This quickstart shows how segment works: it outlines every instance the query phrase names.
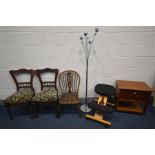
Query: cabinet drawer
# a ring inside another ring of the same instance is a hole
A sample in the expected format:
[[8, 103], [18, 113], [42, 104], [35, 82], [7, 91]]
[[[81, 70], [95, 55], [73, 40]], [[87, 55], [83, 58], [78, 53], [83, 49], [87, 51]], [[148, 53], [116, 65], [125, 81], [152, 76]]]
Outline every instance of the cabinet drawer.
[[119, 97], [119, 99], [133, 100], [142, 101], [147, 99], [148, 98], [148, 94], [145, 92], [140, 91], [128, 90], [120, 90]]

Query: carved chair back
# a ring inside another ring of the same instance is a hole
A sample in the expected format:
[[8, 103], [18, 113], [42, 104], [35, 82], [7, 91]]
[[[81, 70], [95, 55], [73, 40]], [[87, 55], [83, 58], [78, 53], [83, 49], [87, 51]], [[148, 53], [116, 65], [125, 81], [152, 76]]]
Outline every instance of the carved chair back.
[[[57, 86], [56, 85], [58, 73], [59, 70], [57, 69], [46, 68], [44, 69], [38, 69], [35, 71], [39, 79], [41, 86], [41, 90], [43, 90], [45, 88], [49, 88], [54, 87], [57, 91]], [[47, 74], [54, 75], [54, 76], [53, 80], [51, 77], [50, 80], [46, 81], [43, 77], [43, 75], [44, 75]]]
[[78, 94], [80, 82], [80, 75], [75, 71], [71, 70], [67, 70], [63, 72], [59, 75], [58, 81], [59, 79], [59, 86], [62, 94], [65, 93], [76, 93]]
[[[23, 88], [28, 88], [32, 89], [33, 93], [34, 91], [33, 83], [34, 71], [31, 69], [26, 69], [22, 68], [24, 69], [12, 70], [9, 71], [9, 72], [11, 75], [16, 85], [17, 91], [18, 91]], [[18, 80], [18, 77], [22, 75], [24, 75], [28, 76], [28, 80], [26, 82], [22, 82]]]

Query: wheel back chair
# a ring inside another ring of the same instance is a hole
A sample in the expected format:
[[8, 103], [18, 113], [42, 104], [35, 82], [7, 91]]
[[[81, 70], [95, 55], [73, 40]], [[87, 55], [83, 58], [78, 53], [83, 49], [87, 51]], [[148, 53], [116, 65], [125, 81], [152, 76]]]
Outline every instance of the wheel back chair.
[[[37, 69], [35, 72], [38, 78], [41, 85], [41, 91], [35, 95], [32, 99], [33, 107], [34, 116], [37, 117], [38, 117], [39, 114], [41, 109], [44, 105], [48, 105], [52, 108], [53, 106], [51, 105], [54, 105], [55, 110], [58, 103], [58, 94], [57, 85], [56, 85], [58, 73], [58, 69], [44, 68], [46, 69]], [[54, 78], [51, 77], [53, 74]], [[49, 77], [44, 77], [47, 76]]]
[[[10, 70], [9, 72], [11, 75], [16, 85], [16, 87], [17, 91], [5, 99], [5, 105], [9, 114], [10, 119], [13, 119], [13, 114], [11, 110], [11, 108], [12, 106], [27, 105], [26, 108], [27, 106], [28, 110], [31, 103], [31, 100], [34, 95], [33, 80], [34, 75], [34, 71], [30, 69], [31, 70], [27, 69], [19, 69], [17, 70]], [[21, 76], [26, 76], [30, 79], [28, 80], [26, 80], [27, 82], [24, 80], [19, 80]], [[22, 82], [20, 81], [24, 81], [24, 82]]]
[[107, 113], [111, 113], [113, 110], [113, 108], [111, 107], [115, 106], [115, 88], [113, 86], [105, 84], [97, 84], [95, 87], [95, 91], [99, 96], [97, 100], [96, 101], [96, 98], [94, 102], [91, 102], [87, 105], [94, 110], [95, 110], [95, 114], [94, 112], [91, 116], [91, 114], [87, 114], [86, 117], [87, 118], [103, 123], [106, 127], [109, 126], [111, 126], [111, 122], [108, 121], [104, 119], [104, 114]]
[[58, 78], [59, 84], [60, 93], [58, 109], [58, 114], [60, 114], [61, 107], [65, 105], [75, 105], [77, 108], [78, 112], [80, 112], [79, 109], [80, 101], [78, 93], [79, 93], [80, 77], [80, 75], [75, 71], [71, 70], [67, 70], [65, 71], [64, 71], [60, 74]]

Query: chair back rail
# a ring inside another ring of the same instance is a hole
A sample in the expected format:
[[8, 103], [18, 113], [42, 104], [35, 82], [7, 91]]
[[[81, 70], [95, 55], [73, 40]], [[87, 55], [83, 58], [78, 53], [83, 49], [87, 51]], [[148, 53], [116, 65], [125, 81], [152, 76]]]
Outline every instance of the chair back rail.
[[[38, 69], [35, 71], [39, 79], [41, 86], [41, 90], [43, 90], [43, 88], [48, 87], [54, 87], [57, 91], [57, 85], [56, 85], [58, 73], [60, 71], [57, 69], [46, 68], [44, 69]], [[43, 74], [47, 74], [46, 73], [54, 74], [54, 80], [51, 79], [50, 81], [44, 81], [44, 79], [42, 77]]]
[[59, 79], [59, 86], [62, 94], [65, 93], [69, 93], [73, 92], [74, 93], [78, 93], [79, 89], [80, 81], [80, 77], [79, 75], [76, 71], [69, 70], [62, 72], [59, 76], [58, 81]]
[[[10, 70], [9, 72], [11, 75], [16, 85], [17, 91], [18, 91], [22, 88], [30, 88], [34, 91], [33, 83], [34, 71], [31, 69], [27, 69], [21, 68], [23, 69], [14, 70]], [[25, 74], [29, 75], [29, 80], [26, 82], [19, 82], [17, 79], [18, 76], [23, 74]]]

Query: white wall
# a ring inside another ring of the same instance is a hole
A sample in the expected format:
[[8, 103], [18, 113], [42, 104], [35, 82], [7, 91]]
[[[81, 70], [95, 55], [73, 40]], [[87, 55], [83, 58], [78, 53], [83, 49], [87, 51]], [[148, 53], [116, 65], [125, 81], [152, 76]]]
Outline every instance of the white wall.
[[[48, 67], [53, 68], [57, 68], [61, 71], [68, 69], [72, 69], [78, 71], [81, 77], [80, 96], [84, 96], [85, 88], [85, 61], [82, 46], [81, 47], [79, 36], [84, 32], [89, 32], [90, 35], [93, 35], [94, 29], [96, 27], [0, 27], [0, 99], [3, 99], [15, 91], [15, 86], [8, 72], [10, 69], [29, 68], [34, 69]], [[99, 27], [100, 31], [97, 36], [90, 58], [89, 65], [89, 96], [94, 96], [94, 86], [98, 83], [105, 83], [115, 85], [115, 81], [118, 79], [146, 81], [150, 87], [153, 87], [155, 79], [155, 27]], [[33, 83], [38, 91], [39, 85], [38, 81]]]

